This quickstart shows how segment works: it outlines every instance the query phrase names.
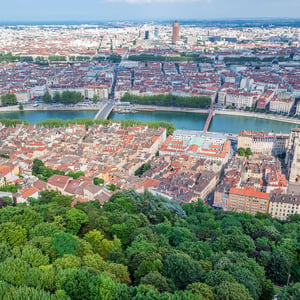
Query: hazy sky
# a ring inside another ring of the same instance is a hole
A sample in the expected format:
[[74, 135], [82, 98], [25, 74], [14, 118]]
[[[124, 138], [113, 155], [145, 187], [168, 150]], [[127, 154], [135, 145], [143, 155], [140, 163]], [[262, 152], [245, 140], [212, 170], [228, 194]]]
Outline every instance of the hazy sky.
[[202, 19], [229, 18], [246, 18], [269, 17], [283, 17], [300, 18], [300, 0], [9, 0], [2, 3], [0, 13], [0, 22], [13, 21], [60, 21], [64, 20], [85, 21], [131, 20], [143, 20]]

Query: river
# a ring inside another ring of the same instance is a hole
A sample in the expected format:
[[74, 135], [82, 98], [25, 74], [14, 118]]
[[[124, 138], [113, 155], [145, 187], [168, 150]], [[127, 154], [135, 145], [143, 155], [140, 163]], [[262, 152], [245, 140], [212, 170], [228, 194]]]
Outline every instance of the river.
[[[297, 125], [289, 123], [248, 117], [221, 115], [216, 115], [213, 118], [208, 131], [232, 133], [238, 133], [240, 129], [253, 130], [261, 130], [288, 133], [291, 128], [297, 127]], [[117, 119], [126, 120], [130, 119], [144, 121], [163, 121], [172, 122], [178, 129], [197, 130], [203, 130], [207, 115], [208, 114], [177, 112], [168, 112], [158, 111], [152, 112], [140, 111], [133, 114], [124, 114], [112, 113], [109, 118], [115, 120]], [[77, 118], [94, 118], [96, 111], [83, 111], [32, 111], [0, 112], [0, 118], [21, 119], [28, 121], [32, 124], [43, 120], [56, 118], [65, 120], [69, 120]]]
[[[215, 115], [213, 118], [209, 127], [209, 131], [215, 132], [236, 133], [243, 129], [250, 130], [261, 131], [259, 130], [270, 131], [288, 133], [291, 128], [299, 127], [299, 125], [284, 122], [248, 117], [237, 116], [221, 115]], [[110, 116], [111, 119], [118, 119], [127, 120], [131, 119], [145, 121], [162, 121], [172, 122], [176, 128], [180, 129], [199, 130], [203, 130], [207, 116], [208, 114], [175, 112], [161, 112], [163, 111], [148, 112], [140, 111], [133, 114], [124, 114], [112, 113]]]

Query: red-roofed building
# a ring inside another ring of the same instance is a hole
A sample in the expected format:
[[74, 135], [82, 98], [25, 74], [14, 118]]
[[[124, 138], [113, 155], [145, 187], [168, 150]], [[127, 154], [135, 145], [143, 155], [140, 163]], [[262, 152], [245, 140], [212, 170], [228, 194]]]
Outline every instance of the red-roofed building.
[[60, 175], [56, 175], [56, 174], [52, 176], [48, 179], [48, 186], [49, 188], [58, 192], [63, 192], [70, 180], [72, 180], [72, 178], [67, 176]]
[[229, 195], [228, 202], [227, 206], [228, 210], [239, 212], [246, 212], [250, 213], [254, 215], [258, 212], [267, 213], [269, 204], [269, 193], [259, 192], [254, 189], [249, 188], [245, 189], [235, 188], [231, 188]]
[[29, 197], [37, 199], [39, 195], [39, 194], [38, 190], [34, 187], [27, 187], [23, 189], [18, 193], [14, 194], [13, 196], [17, 203], [22, 203], [26, 202]]

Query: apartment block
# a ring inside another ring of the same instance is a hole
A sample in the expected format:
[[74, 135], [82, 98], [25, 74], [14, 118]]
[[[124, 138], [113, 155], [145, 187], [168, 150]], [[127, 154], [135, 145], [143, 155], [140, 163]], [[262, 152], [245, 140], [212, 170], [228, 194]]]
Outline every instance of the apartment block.
[[254, 189], [248, 189], [232, 188], [230, 191], [228, 201], [228, 210], [238, 212], [246, 212], [250, 213], [254, 215], [258, 212], [267, 213], [269, 205], [269, 194], [267, 193], [255, 191]]

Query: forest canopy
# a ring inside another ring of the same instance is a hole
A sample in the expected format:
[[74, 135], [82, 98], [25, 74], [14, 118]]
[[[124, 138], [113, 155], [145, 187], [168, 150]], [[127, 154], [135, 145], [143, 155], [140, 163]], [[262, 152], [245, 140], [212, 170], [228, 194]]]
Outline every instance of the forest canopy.
[[234, 299], [255, 299], [268, 300], [278, 293], [278, 299], [299, 299], [299, 284], [300, 278], [299, 259], [300, 247], [299, 240], [300, 216], [296, 215], [292, 216], [286, 221], [273, 220], [270, 215], [258, 213], [256, 217], [245, 213], [226, 212], [212, 209], [199, 200], [195, 203], [183, 204], [147, 193], [139, 194], [132, 190], [117, 191], [102, 207], [97, 200], [78, 204], [71, 208], [72, 197], [59, 194], [53, 191], [43, 191], [37, 200], [31, 198], [29, 206], [20, 205], [7, 207], [0, 209], [0, 299], [136, 299], [180, 300], [193, 299]]

